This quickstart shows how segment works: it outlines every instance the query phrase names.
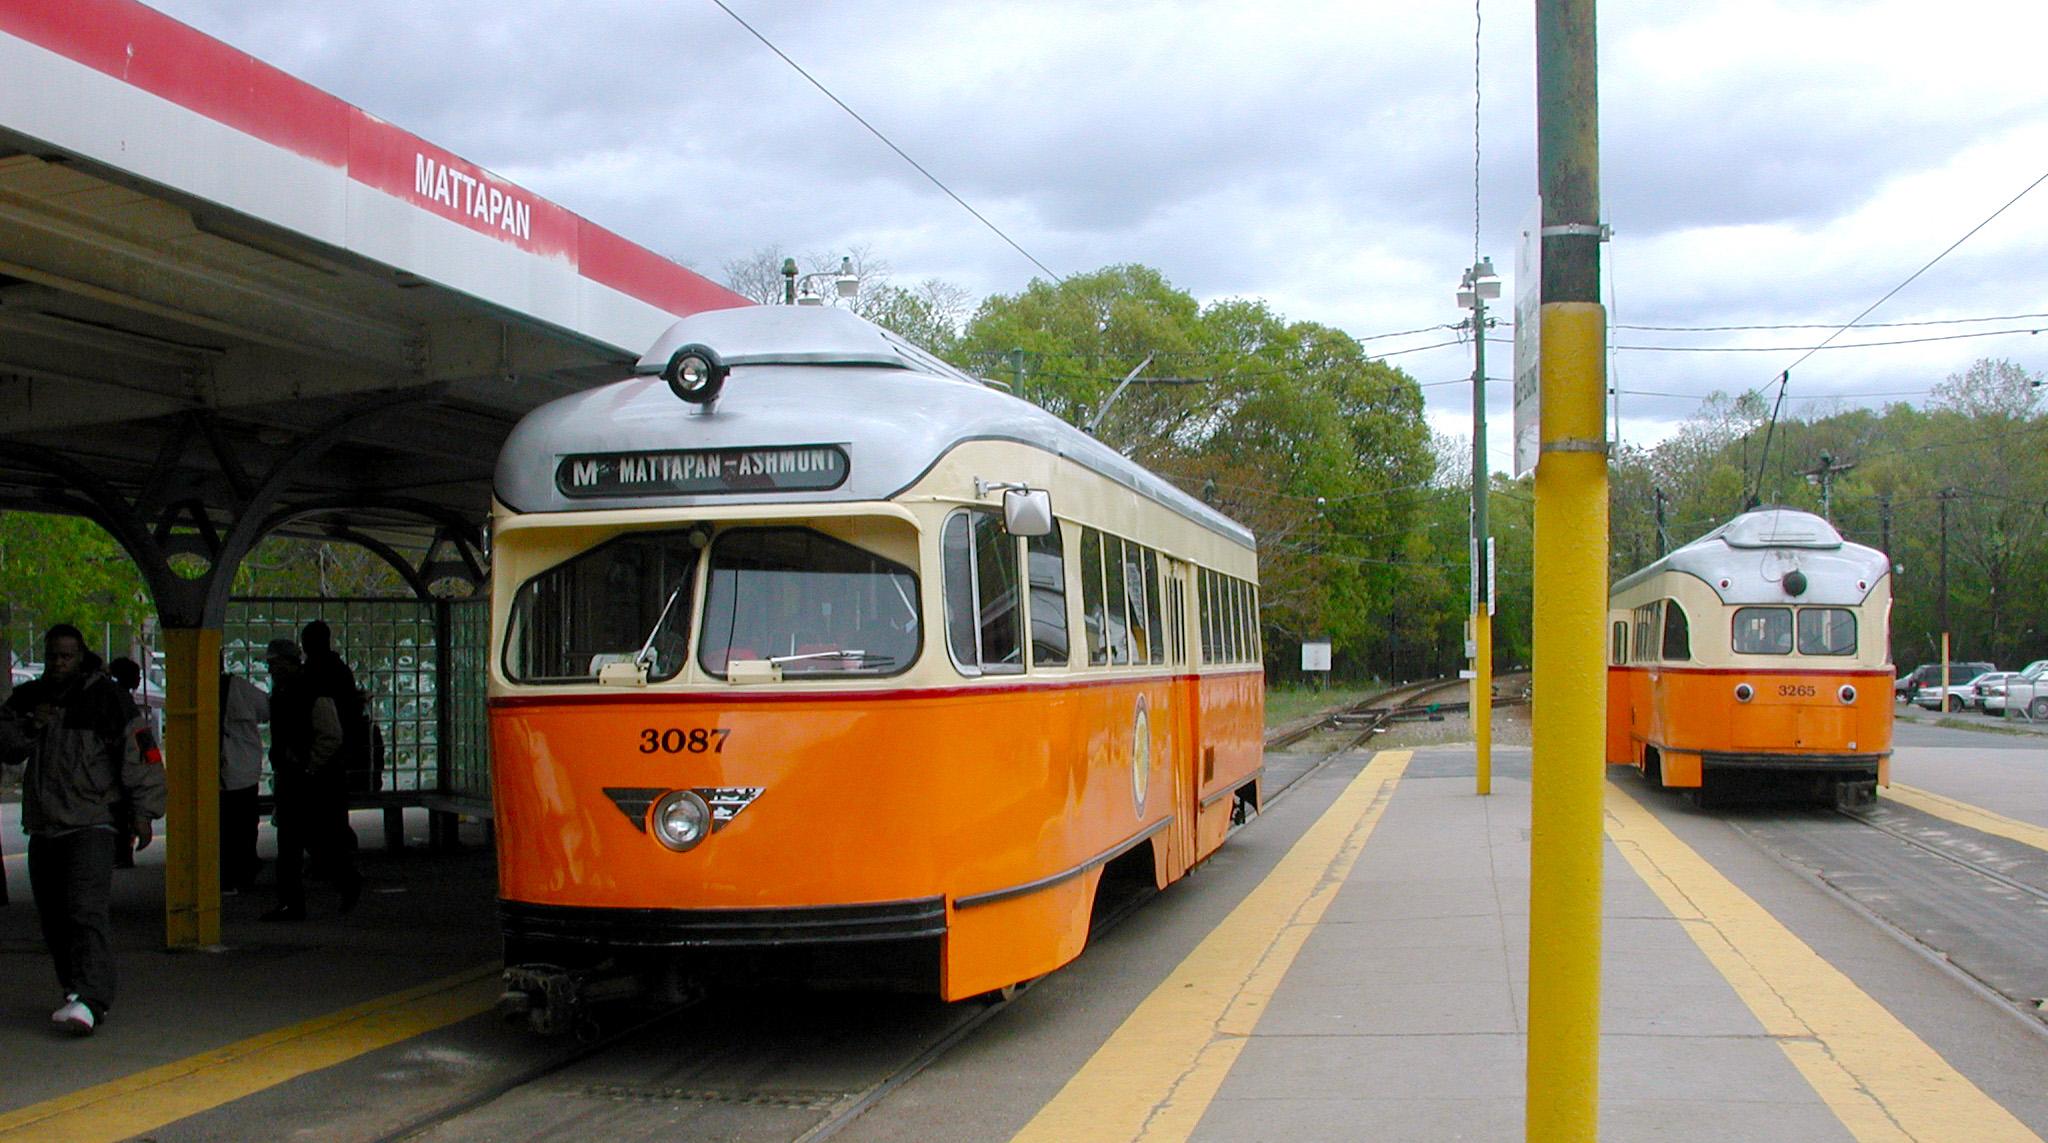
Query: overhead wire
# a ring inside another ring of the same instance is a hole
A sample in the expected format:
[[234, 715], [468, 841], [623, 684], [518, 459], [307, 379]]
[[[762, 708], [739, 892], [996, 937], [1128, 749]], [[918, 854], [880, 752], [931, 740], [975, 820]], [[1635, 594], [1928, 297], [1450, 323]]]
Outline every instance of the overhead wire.
[[733, 10], [722, 0], [712, 2], [862, 126], [988, 229], [1057, 283], [1066, 281], [1063, 276], [1054, 271], [981, 213], [812, 75], [780, 48]]

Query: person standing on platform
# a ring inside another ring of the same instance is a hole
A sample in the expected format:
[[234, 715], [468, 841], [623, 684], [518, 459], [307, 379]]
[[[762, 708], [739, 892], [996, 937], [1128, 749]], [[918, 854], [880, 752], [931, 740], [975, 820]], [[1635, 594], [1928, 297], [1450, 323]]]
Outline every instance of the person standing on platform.
[[107, 1018], [118, 984], [111, 935], [110, 903], [116, 836], [113, 804], [126, 798], [139, 845], [146, 848], [153, 836], [152, 820], [163, 815], [167, 788], [159, 754], [145, 720], [110, 678], [85, 668], [87, 651], [78, 628], [62, 623], [45, 634], [45, 675], [21, 686], [0, 707], [0, 761], [26, 757], [22, 804], [23, 826], [29, 837], [29, 875], [44, 939], [66, 999], [50, 1016], [54, 1027], [79, 1035], [89, 1034]]
[[220, 678], [221, 788], [219, 818], [220, 882], [225, 893], [237, 893], [253, 888], [262, 863], [257, 853], [258, 817], [258, 791], [263, 751], [259, 724], [270, 721], [269, 695], [245, 678], [223, 671]]
[[[332, 630], [324, 620], [314, 619], [301, 628], [301, 642], [304, 649], [306, 674], [315, 694], [333, 700], [344, 738], [333, 781], [320, 784], [316, 829], [332, 831], [336, 836], [333, 844], [352, 856], [359, 842], [350, 824], [348, 806], [350, 773], [365, 764], [368, 754], [366, 704], [351, 667], [332, 647]], [[311, 876], [345, 884], [353, 874], [352, 857], [348, 873], [316, 857]]]
[[343, 796], [342, 728], [334, 696], [319, 690], [319, 681], [303, 661], [297, 644], [288, 639], [272, 639], [266, 653], [273, 679], [271, 694], [272, 762], [277, 806], [274, 819], [278, 834], [277, 905], [258, 919], [265, 921], [298, 921], [306, 918], [304, 887], [307, 856], [317, 865], [335, 871], [343, 914], [355, 907], [362, 886], [350, 852], [340, 845], [340, 832], [327, 821], [324, 812]]
[[[113, 867], [123, 869], [135, 867], [134, 853], [137, 846], [138, 837], [132, 825], [129, 808], [124, 800], [114, 806], [114, 816], [117, 836]], [[130, 702], [146, 716], [148, 711], [138, 700], [137, 692], [141, 684], [142, 676], [139, 664], [127, 657], [116, 657], [105, 664], [106, 675], [128, 696]]]

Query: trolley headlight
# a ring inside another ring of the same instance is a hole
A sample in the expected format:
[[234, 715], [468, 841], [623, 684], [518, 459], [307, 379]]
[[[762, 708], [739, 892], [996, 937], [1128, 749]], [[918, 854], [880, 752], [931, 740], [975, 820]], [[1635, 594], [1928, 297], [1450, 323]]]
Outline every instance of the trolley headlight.
[[701, 344], [692, 343], [678, 348], [671, 357], [662, 375], [676, 396], [690, 404], [705, 404], [716, 400], [729, 371], [716, 352]]
[[678, 852], [686, 851], [699, 844], [710, 831], [712, 820], [710, 808], [700, 796], [688, 789], [668, 793], [657, 801], [651, 811], [652, 830], [657, 840], [666, 847]]
[[1857, 697], [1857, 690], [1851, 685], [1844, 685], [1839, 688], [1838, 695], [1842, 703], [1847, 704], [1853, 704]]
[[1754, 689], [1749, 683], [1739, 683], [1734, 689], [1734, 696], [1738, 702], [1747, 703], [1754, 697]]

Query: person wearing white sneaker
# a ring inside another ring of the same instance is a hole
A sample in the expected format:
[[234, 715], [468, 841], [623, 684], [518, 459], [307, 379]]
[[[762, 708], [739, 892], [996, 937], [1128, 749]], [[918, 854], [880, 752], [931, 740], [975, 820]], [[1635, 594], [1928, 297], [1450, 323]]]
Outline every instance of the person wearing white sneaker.
[[52, 1014], [51, 1020], [59, 1029], [80, 1036], [92, 1034], [97, 1022], [92, 1009], [78, 998], [76, 994], [69, 994], [65, 1003]]
[[124, 799], [130, 804], [137, 849], [148, 845], [154, 833], [150, 823], [165, 811], [166, 787], [159, 753], [148, 722], [108, 676], [86, 668], [83, 638], [76, 627], [62, 623], [45, 634], [45, 675], [15, 689], [0, 708], [0, 761], [27, 760], [22, 789], [22, 824], [29, 837], [29, 875], [43, 937], [68, 1000], [52, 1016], [53, 1026], [79, 1034], [89, 1033], [105, 1020], [117, 984], [109, 905], [117, 839], [113, 805]]

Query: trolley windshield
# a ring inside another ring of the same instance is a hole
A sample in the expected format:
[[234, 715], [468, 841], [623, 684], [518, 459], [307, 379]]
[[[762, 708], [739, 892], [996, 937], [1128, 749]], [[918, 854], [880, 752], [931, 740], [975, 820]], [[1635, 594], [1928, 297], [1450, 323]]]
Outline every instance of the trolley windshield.
[[728, 661], [768, 659], [777, 662], [785, 673], [890, 675], [908, 669], [917, 653], [921, 634], [917, 578], [909, 568], [813, 529], [798, 527], [732, 529], [720, 534], [711, 548], [698, 662], [707, 673], [723, 677]]
[[512, 609], [505, 650], [504, 671], [515, 682], [533, 684], [594, 683], [602, 666], [644, 660], [650, 681], [675, 677], [687, 660], [689, 623], [698, 549], [688, 531], [663, 531], [623, 535], [530, 578], [519, 590]]

